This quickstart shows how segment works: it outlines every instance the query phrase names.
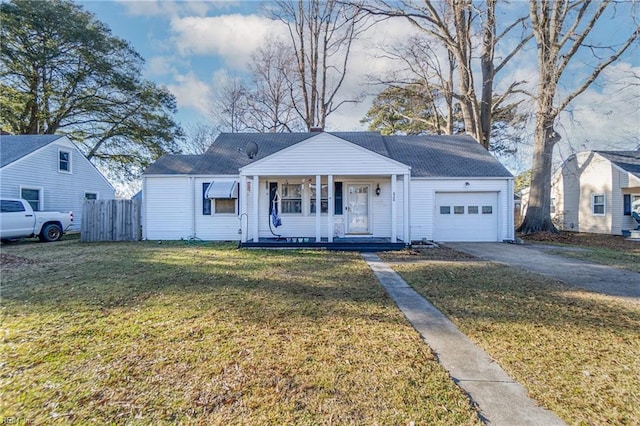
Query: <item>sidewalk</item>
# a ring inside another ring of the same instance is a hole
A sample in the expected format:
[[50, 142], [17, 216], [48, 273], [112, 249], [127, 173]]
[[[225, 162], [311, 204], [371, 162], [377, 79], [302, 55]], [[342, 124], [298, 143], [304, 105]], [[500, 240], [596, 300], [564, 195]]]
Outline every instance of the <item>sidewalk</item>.
[[457, 329], [450, 320], [414, 290], [394, 271], [374, 253], [362, 253], [363, 258], [371, 268], [379, 281], [409, 321], [421, 335], [434, 352], [440, 363], [449, 373], [457, 385], [461, 387], [478, 407], [480, 418], [488, 425], [563, 425], [566, 424], [552, 412], [537, 406], [536, 402], [528, 397], [525, 389], [508, 376], [504, 370], [490, 358], [488, 354], [481, 349]]

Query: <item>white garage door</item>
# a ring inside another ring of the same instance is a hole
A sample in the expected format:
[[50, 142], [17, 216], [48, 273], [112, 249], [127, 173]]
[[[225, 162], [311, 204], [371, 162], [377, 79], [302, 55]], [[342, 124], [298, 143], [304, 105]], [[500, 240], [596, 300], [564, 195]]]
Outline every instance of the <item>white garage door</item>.
[[434, 240], [446, 242], [463, 241], [467, 242], [476, 241], [498, 241], [498, 192], [480, 192], [450, 193], [440, 192], [435, 195], [434, 228]]

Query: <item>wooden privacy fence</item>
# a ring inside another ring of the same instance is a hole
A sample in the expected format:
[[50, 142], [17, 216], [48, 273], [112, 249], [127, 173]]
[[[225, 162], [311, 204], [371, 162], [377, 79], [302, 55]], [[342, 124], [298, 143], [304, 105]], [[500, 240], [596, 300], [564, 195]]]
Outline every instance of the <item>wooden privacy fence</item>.
[[113, 200], [85, 200], [83, 207], [81, 229], [81, 242], [114, 241], [136, 241], [141, 239], [141, 204], [140, 200]]

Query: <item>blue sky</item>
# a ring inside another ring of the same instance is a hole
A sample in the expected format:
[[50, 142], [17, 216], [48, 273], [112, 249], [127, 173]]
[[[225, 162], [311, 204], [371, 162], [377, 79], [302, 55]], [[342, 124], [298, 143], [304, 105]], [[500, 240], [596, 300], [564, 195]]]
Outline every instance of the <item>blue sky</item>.
[[[146, 0], [128, 1], [91, 1], [78, 2], [111, 28], [113, 34], [128, 41], [147, 61], [144, 77], [169, 88], [177, 98], [179, 111], [177, 118], [183, 125], [207, 121], [207, 111], [217, 83], [227, 75], [242, 74], [252, 51], [269, 36], [286, 36], [284, 26], [268, 19], [263, 12], [271, 4], [254, 1], [215, 1], [211, 2]], [[634, 73], [640, 75], [640, 51], [637, 47], [603, 75], [596, 85], [576, 100], [561, 122], [559, 129], [564, 136], [559, 158], [570, 152], [585, 149], [634, 149], [640, 142], [640, 84], [630, 88], [626, 83]], [[373, 89], [364, 83], [366, 73], [382, 74], [395, 66], [373, 54], [378, 49], [406, 38], [415, 31], [405, 21], [397, 20], [374, 27], [355, 47], [350, 64], [351, 73], [345, 84], [345, 93], [350, 96]], [[371, 100], [370, 96], [365, 103], [339, 110], [329, 121], [328, 127], [333, 130], [360, 130], [363, 126], [359, 122], [366, 112]], [[504, 73], [510, 77], [529, 81], [532, 88], [536, 80], [535, 53], [530, 52]], [[605, 42], [616, 34], [621, 22], [629, 22], [628, 14], [618, 12], [602, 21], [595, 35], [599, 42]], [[571, 70], [577, 76], [584, 74], [588, 62], [575, 61]], [[526, 12], [526, 2], [512, 1], [509, 7], [514, 10]], [[526, 149], [521, 160], [527, 162]]]

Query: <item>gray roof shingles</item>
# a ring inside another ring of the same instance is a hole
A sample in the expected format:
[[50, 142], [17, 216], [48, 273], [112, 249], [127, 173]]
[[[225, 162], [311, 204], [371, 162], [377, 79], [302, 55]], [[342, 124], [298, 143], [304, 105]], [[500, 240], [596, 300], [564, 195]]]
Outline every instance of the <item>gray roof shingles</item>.
[[0, 135], [0, 167], [3, 167], [14, 162], [15, 161], [63, 137], [60, 135]]
[[[511, 173], [497, 160], [470, 136], [383, 136], [374, 132], [329, 132], [335, 136], [381, 155], [410, 166], [414, 177], [512, 177]], [[204, 155], [165, 155], [147, 169], [144, 174], [190, 174], [237, 175], [240, 168], [319, 134], [317, 133], [237, 133], [233, 134], [223, 133], [214, 142]], [[255, 142], [259, 148], [257, 155], [251, 160], [243, 151], [249, 142]]]
[[624, 170], [640, 178], [640, 149], [635, 151], [595, 151], [599, 154]]

